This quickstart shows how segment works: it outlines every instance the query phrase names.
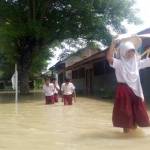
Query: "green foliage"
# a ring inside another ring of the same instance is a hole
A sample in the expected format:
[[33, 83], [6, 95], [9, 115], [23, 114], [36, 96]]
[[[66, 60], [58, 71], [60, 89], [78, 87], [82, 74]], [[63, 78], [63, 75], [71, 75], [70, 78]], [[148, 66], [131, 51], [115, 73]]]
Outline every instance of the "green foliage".
[[70, 39], [72, 38], [65, 40], [60, 44], [59, 43], [59, 47], [58, 46], [55, 48], [59, 48], [61, 50], [61, 52], [58, 58], [58, 60], [62, 61], [66, 59], [67, 57], [75, 54], [77, 50], [78, 50], [85, 47], [87, 45], [87, 41], [79, 38], [74, 40], [75, 39]]
[[53, 56], [53, 52], [48, 49], [53, 46], [54, 44], [59, 43], [66, 39], [72, 38], [73, 39], [82, 38], [88, 40], [96, 40], [100, 41], [104, 44], [110, 43], [111, 39], [111, 35], [108, 29], [108, 25], [109, 26], [118, 32], [124, 31], [124, 27], [120, 23], [125, 19], [131, 23], [136, 23], [139, 21], [134, 14], [135, 14], [135, 9], [133, 9], [133, 0], [50, 0], [0, 0], [0, 49], [3, 53], [3, 55], [6, 59], [7, 64], [13, 64], [17, 61], [21, 59], [24, 51], [23, 50], [29, 43], [29, 39], [34, 41], [32, 45], [32, 49], [30, 50], [32, 54], [31, 61], [31, 67], [32, 72], [36, 72], [41, 71], [42, 68], [47, 65], [47, 60]]

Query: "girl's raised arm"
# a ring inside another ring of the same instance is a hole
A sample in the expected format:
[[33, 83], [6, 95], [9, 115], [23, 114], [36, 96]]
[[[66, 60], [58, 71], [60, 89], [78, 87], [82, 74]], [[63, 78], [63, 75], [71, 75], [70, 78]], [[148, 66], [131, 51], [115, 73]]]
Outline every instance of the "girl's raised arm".
[[113, 64], [113, 55], [115, 50], [116, 42], [113, 38], [110, 48], [109, 46], [109, 50], [107, 51], [106, 58], [109, 63], [109, 64]]

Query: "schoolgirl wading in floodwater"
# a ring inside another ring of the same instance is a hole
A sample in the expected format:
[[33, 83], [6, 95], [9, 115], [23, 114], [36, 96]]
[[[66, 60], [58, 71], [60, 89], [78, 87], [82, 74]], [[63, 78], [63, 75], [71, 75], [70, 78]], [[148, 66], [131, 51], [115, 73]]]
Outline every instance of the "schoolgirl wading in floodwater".
[[116, 95], [114, 104], [113, 113], [112, 119], [114, 127], [121, 127], [125, 133], [129, 132], [131, 129], [135, 129], [138, 127], [136, 126], [142, 127], [146, 127], [150, 126], [150, 123], [149, 118], [147, 113], [144, 99], [143, 92], [140, 80], [139, 70], [148, 67], [150, 67], [150, 59], [148, 58], [141, 60], [138, 58], [136, 50], [134, 45], [131, 41], [121, 42], [118, 47], [118, 48], [120, 52], [120, 57], [121, 58], [117, 59], [113, 57], [116, 44], [116, 43], [117, 42], [113, 41], [107, 53], [107, 59], [111, 67], [115, 68], [115, 73], [117, 81]]

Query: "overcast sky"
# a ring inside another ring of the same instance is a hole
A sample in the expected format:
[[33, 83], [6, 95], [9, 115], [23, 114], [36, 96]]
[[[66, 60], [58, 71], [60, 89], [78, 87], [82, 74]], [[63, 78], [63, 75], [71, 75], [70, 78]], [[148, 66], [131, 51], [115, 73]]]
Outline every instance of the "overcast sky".
[[139, 9], [139, 11], [136, 15], [143, 21], [143, 24], [139, 25], [126, 25], [127, 31], [130, 33], [135, 33], [150, 27], [150, 1], [148, 0], [134, 0], [136, 1], [135, 5], [136, 6], [134, 7]]

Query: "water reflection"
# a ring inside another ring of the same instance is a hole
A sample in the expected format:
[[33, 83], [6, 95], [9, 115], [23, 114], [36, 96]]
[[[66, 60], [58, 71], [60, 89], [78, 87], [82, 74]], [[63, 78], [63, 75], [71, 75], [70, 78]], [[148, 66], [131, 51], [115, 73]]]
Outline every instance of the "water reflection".
[[14, 97], [14, 93], [1, 93], [0, 100], [0, 121], [1, 119], [0, 128], [0, 150], [49, 150], [47, 149], [56, 150], [111, 150], [121, 150], [119, 149], [127, 150], [125, 149], [132, 150], [145, 150], [149, 149], [150, 145], [150, 128], [139, 129], [128, 134], [123, 134], [121, 129], [116, 128], [112, 127], [111, 117], [112, 107], [111, 103], [88, 98], [79, 97], [77, 103], [72, 106], [63, 106], [63, 103], [60, 102], [54, 105], [44, 105], [44, 98], [41, 93], [31, 94], [30, 96], [20, 97], [19, 103], [15, 103]]

